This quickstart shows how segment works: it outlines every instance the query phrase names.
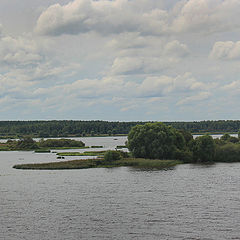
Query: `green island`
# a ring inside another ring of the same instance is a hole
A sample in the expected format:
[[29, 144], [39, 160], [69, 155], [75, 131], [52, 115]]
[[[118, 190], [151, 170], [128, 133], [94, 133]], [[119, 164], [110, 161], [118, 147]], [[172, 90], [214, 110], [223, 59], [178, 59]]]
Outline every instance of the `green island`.
[[104, 162], [103, 160], [91, 159], [85, 160], [81, 160], [65, 161], [48, 163], [30, 164], [24, 164], [12, 166], [17, 169], [34, 170], [59, 170], [76, 169], [97, 168], [104, 168], [121, 167], [125, 166], [130, 167], [158, 169], [165, 169], [176, 166], [176, 165], [181, 163], [180, 161], [166, 160], [159, 161], [155, 160], [147, 159], [131, 158], [129, 158], [125, 159], [117, 160], [111, 163]]
[[[14, 165], [14, 168], [19, 169], [47, 169], [51, 170], [56, 169], [81, 169], [98, 167], [112, 167], [127, 166], [143, 168], [164, 169], [175, 166], [178, 164], [191, 163], [203, 163], [226, 162], [240, 162], [240, 133], [237, 138], [225, 133], [221, 138], [214, 139], [209, 135], [203, 135], [194, 139], [191, 133], [183, 129], [179, 130], [160, 122], [156, 122], [154, 123], [147, 123], [143, 125], [137, 125], [131, 128], [126, 145], [129, 149], [129, 153], [118, 150], [99, 151], [95, 152], [91, 151], [87, 151], [83, 153], [77, 152], [72, 152], [58, 153], [58, 156], [98, 156], [94, 159], [85, 159], [70, 161], [47, 163]], [[47, 142], [47, 141], [42, 140], [42, 143]], [[42, 144], [42, 146], [46, 147], [46, 144]]]
[[0, 143], [0, 151], [30, 151], [34, 150], [37, 153], [43, 153], [50, 152], [51, 149], [75, 149], [90, 148], [85, 146], [85, 144], [81, 141], [74, 140], [70, 139], [45, 139], [47, 140], [42, 139], [38, 142], [33, 140], [30, 136], [26, 136], [18, 140], [9, 140], [5, 143]]

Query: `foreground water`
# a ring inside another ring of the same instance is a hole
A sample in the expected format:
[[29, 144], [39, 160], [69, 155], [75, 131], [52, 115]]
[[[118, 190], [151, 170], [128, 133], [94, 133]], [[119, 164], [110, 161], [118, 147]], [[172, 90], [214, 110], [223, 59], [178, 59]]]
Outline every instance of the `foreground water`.
[[[142, 171], [130, 168], [72, 170], [52, 171], [27, 171], [12, 169], [13, 164], [25, 162], [42, 162], [56, 160], [55, 154], [35, 154], [31, 152], [0, 152], [0, 239], [20, 240], [37, 239], [114, 239], [229, 239], [240, 239], [240, 164], [190, 165], [180, 165], [172, 170], [164, 171]], [[106, 142], [112, 142], [104, 146], [113, 148], [121, 139], [116, 140], [104, 138]]]

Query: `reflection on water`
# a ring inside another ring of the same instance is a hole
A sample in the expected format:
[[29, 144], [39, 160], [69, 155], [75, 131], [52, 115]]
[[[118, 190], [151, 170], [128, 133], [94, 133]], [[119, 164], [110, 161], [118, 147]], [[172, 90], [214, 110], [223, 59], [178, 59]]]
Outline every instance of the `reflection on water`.
[[239, 239], [240, 233], [239, 219], [240, 213], [240, 163], [231, 164], [197, 165], [188, 164], [176, 166], [172, 171], [138, 170], [133, 168], [94, 169], [50, 171], [26, 171], [13, 169], [12, 166], [17, 163], [49, 161], [55, 158], [55, 154], [35, 154], [31, 152], [0, 152], [0, 240], [53, 239], [59, 240], [68, 239], [72, 240], [79, 239], [189, 239]]

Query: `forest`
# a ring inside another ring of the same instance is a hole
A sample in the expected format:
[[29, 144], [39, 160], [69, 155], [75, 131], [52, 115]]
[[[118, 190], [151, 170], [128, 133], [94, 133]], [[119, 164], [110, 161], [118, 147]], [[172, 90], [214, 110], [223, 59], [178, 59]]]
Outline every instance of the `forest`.
[[[131, 128], [137, 125], [142, 125], [147, 122], [121, 122], [99, 121], [85, 121], [63, 120], [60, 121], [56, 120], [50, 121], [0, 121], [0, 138], [19, 138], [28, 135], [34, 137], [65, 137], [72, 136], [81, 137], [88, 136], [111, 135], [128, 134]], [[191, 132], [192, 134], [215, 133], [237, 133], [240, 128], [240, 120], [221, 120], [217, 121], [207, 121], [185, 122], [163, 122], [167, 125], [169, 125], [179, 130], [185, 130]]]

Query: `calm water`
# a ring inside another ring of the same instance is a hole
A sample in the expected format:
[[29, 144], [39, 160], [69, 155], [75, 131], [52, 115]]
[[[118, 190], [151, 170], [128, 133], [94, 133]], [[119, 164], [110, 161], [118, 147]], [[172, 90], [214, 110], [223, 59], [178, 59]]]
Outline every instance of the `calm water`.
[[[56, 154], [35, 154], [31, 152], [0, 152], [0, 240], [56, 239], [60, 240], [91, 239], [200, 239], [240, 239], [240, 164], [192, 165], [182, 165], [167, 171], [142, 171], [130, 168], [72, 170], [52, 171], [30, 171], [16, 170], [11, 167], [16, 163], [56, 161]], [[98, 141], [106, 141], [105, 147], [114, 148], [122, 139], [116, 140], [103, 138]]]

